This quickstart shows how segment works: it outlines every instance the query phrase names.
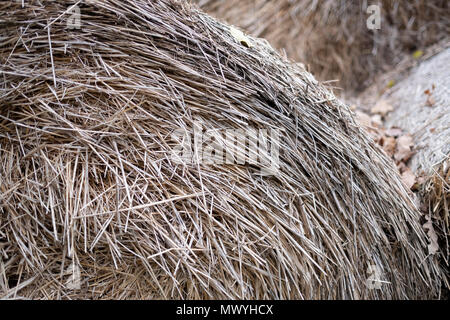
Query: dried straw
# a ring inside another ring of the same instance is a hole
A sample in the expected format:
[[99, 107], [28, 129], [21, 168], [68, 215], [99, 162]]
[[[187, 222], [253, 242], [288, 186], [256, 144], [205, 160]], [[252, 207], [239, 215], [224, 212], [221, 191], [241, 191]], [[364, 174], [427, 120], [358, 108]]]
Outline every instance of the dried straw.
[[[0, 72], [0, 298], [76, 299], [249, 298], [367, 299], [430, 298], [438, 295], [442, 272], [426, 252], [427, 238], [419, 222], [419, 215], [391, 163], [358, 126], [349, 110], [303, 69], [284, 60], [264, 42], [249, 37], [250, 48], [235, 39], [229, 28], [186, 4], [172, 0], [94, 0], [81, 2], [81, 30], [67, 28], [72, 1], [25, 1], [4, 1], [0, 3]], [[261, 177], [259, 167], [247, 164], [237, 165], [176, 164], [169, 155], [176, 143], [170, 136], [178, 128], [191, 131], [195, 120], [202, 120], [206, 128], [282, 128], [279, 174]], [[367, 278], [383, 281], [379, 290], [367, 287]], [[366, 273], [368, 269], [381, 271], [379, 275]]]
[[[304, 63], [319, 80], [339, 80], [338, 85], [350, 92], [360, 91], [372, 83], [375, 77], [387, 71], [400, 62], [405, 54], [409, 55], [416, 50], [423, 50], [427, 47], [444, 39], [449, 39], [450, 29], [450, 9], [447, 0], [425, 0], [399, 1], [385, 0], [373, 2], [362, 0], [357, 1], [333, 0], [279, 0], [275, 1], [261, 0], [192, 0], [206, 12], [229, 23], [243, 28], [254, 36], [266, 38], [277, 49], [284, 50], [289, 58]], [[367, 20], [373, 12], [367, 12], [368, 5], [380, 5], [380, 29], [367, 29]]]
[[[422, 176], [424, 181], [421, 190], [422, 201], [426, 212], [432, 219], [433, 224], [439, 237], [439, 248], [438, 253], [444, 265], [444, 269], [448, 270], [449, 264], [449, 251], [450, 229], [449, 224], [450, 190], [450, 74], [448, 70], [450, 63], [450, 47], [423, 62], [418, 66], [410, 71], [408, 75], [394, 86], [379, 97], [393, 106], [394, 111], [387, 116], [386, 126], [397, 126], [408, 132], [413, 136], [415, 153], [408, 164], [417, 176]], [[447, 278], [447, 287], [449, 287], [449, 282]]]

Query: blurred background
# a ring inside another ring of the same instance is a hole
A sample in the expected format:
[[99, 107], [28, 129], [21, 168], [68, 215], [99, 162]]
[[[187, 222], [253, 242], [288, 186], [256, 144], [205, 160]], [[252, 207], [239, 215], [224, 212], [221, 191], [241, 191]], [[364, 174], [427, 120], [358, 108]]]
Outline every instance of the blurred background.
[[361, 92], [376, 81], [376, 77], [391, 70], [406, 59], [413, 60], [423, 59], [432, 47], [437, 44], [442, 49], [448, 46], [450, 30], [450, 12], [447, 0], [382, 1], [302, 0], [192, 0], [204, 11], [223, 21], [241, 28], [253, 36], [266, 38], [273, 47], [281, 51], [290, 59], [301, 63], [321, 81], [338, 80], [335, 84], [349, 94], [354, 95]]

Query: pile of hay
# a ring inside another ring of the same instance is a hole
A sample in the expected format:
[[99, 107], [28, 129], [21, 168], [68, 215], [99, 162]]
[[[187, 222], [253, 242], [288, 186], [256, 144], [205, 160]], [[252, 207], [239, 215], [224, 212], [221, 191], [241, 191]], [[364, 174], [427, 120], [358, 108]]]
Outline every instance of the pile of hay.
[[425, 61], [413, 70], [402, 80], [379, 97], [392, 105], [393, 111], [386, 116], [386, 126], [397, 126], [410, 132], [413, 136], [417, 153], [411, 158], [411, 166], [414, 171], [427, 171], [435, 165], [443, 162], [449, 158], [450, 152], [450, 73], [448, 69], [450, 62], [450, 47], [440, 53]]
[[[450, 8], [447, 0], [430, 1], [426, 0], [400, 1], [383, 0], [372, 3], [368, 1], [304, 0], [280, 0], [276, 1], [258, 0], [193, 0], [206, 12], [237, 26], [242, 27], [253, 35], [266, 38], [277, 49], [284, 49], [289, 58], [302, 62], [321, 80], [340, 80], [339, 85], [347, 91], [355, 92], [363, 89], [371, 83], [376, 75], [381, 74], [402, 60], [403, 55], [415, 52], [449, 37], [450, 29]], [[380, 29], [368, 30], [366, 21], [374, 11], [367, 12], [367, 7], [374, 4], [380, 5]]]
[[[400, 82], [382, 95], [380, 99], [387, 101], [393, 108], [393, 112], [386, 117], [386, 125], [399, 127], [410, 133], [414, 140], [415, 154], [411, 157], [410, 166], [413, 171], [424, 180], [421, 189], [422, 202], [425, 206], [424, 210], [432, 221], [435, 231], [439, 236], [439, 241], [430, 245], [430, 251], [440, 255], [447, 271], [449, 266], [449, 250], [450, 230], [449, 225], [450, 189], [450, 72], [447, 68], [450, 64], [450, 47], [423, 62], [417, 67], [411, 70], [409, 74]], [[449, 283], [447, 279], [447, 288]]]
[[[271, 298], [382, 299], [437, 297], [443, 272], [427, 252], [427, 237], [419, 222], [420, 212], [414, 207], [392, 164], [356, 124], [350, 111], [303, 69], [284, 60], [262, 41], [247, 37], [183, 3], [173, 0], [90, 0], [79, 4], [81, 27], [72, 29], [75, 11], [66, 1], [26, 1], [24, 6], [15, 0], [0, 3], [0, 26], [2, 33], [0, 52], [0, 298], [33, 298], [56, 299], [90, 298], [141, 299], [178, 298], [193, 299], [224, 298], [265, 299]], [[173, 149], [179, 145], [172, 133], [177, 130], [191, 132], [197, 120], [207, 129], [282, 129], [279, 146], [279, 170], [272, 175], [261, 175], [261, 168], [253, 164], [210, 164], [173, 161]]]

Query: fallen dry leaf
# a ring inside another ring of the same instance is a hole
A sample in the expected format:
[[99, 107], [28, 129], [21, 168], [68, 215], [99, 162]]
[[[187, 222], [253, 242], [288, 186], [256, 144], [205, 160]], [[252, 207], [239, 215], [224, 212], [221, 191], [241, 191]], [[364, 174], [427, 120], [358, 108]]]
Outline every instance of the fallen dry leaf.
[[413, 154], [412, 148], [413, 146], [413, 140], [412, 135], [408, 134], [406, 135], [400, 136], [397, 140], [397, 147], [395, 152], [394, 159], [398, 162], [402, 161], [406, 162], [410, 159]]
[[376, 114], [371, 117], [371, 119], [372, 125], [378, 128], [381, 128], [383, 126], [383, 122], [381, 116], [378, 114]]
[[408, 189], [409, 190], [411, 190], [414, 186], [416, 183], [416, 177], [415, 175], [409, 167], [406, 167], [401, 175], [401, 179], [402, 181]]
[[390, 137], [396, 137], [400, 136], [403, 132], [403, 130], [397, 127], [391, 127], [390, 129], [386, 130], [386, 135]]
[[434, 98], [430, 95], [429, 95], [426, 102], [426, 105], [430, 107], [434, 106], [436, 102]]
[[394, 110], [391, 104], [390, 104], [385, 100], [381, 100], [376, 103], [376, 105], [371, 109], [371, 113], [374, 114], [379, 114], [383, 116], [390, 112]]
[[371, 117], [365, 113], [360, 111], [357, 111], [355, 112], [357, 120], [360, 124], [361, 125], [365, 127], [370, 127], [371, 125]]
[[400, 173], [403, 173], [406, 169], [407, 167], [404, 162], [401, 162], [397, 164], [397, 168]]
[[392, 157], [394, 154], [396, 150], [396, 139], [393, 137], [385, 137], [387, 136], [380, 138], [380, 144], [389, 157]]
[[427, 221], [423, 226], [424, 229], [428, 229], [427, 234], [429, 238], [430, 244], [428, 244], [428, 250], [430, 255], [434, 254], [439, 250], [438, 239], [437, 235], [434, 229], [431, 218], [430, 219], [429, 215], [425, 215], [425, 217]]
[[420, 175], [416, 180], [418, 185], [420, 186], [424, 184], [426, 182], [427, 178], [426, 176], [422, 175]]

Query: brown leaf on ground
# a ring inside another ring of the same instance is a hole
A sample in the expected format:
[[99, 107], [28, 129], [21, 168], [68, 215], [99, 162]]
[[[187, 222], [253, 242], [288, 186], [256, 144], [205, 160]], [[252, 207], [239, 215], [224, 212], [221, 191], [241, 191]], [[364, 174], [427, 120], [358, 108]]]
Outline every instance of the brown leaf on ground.
[[371, 117], [365, 113], [360, 111], [356, 111], [355, 114], [356, 114], [356, 118], [357, 120], [360, 124], [361, 125], [365, 127], [370, 127], [371, 125]]
[[429, 238], [430, 244], [428, 244], [428, 250], [430, 255], [434, 254], [439, 250], [438, 239], [437, 235], [434, 229], [431, 218], [427, 214], [425, 217], [427, 221], [423, 226], [424, 229], [428, 229], [427, 234]]
[[407, 168], [404, 162], [399, 162], [401, 163], [397, 164], [397, 168], [399, 172], [399, 173], [403, 173], [406, 169]]
[[427, 99], [426, 104], [427, 106], [432, 107], [434, 106], [436, 102], [434, 98], [432, 97], [434, 96], [429, 95]]
[[394, 109], [391, 104], [390, 104], [385, 100], [379, 100], [376, 104], [371, 110], [371, 113], [374, 114], [379, 114], [383, 116], [390, 112], [394, 110]]
[[399, 137], [403, 132], [404, 131], [400, 128], [396, 127], [391, 127], [390, 129], [386, 130], [386, 135], [390, 137]]
[[390, 157], [394, 156], [396, 149], [396, 140], [394, 137], [390, 137], [384, 136], [380, 139], [379, 143], [387, 154]]
[[401, 175], [401, 179], [402, 181], [406, 186], [409, 190], [413, 189], [413, 188], [416, 183], [416, 177], [415, 175], [409, 167], [406, 167], [402, 174]]
[[421, 175], [417, 177], [417, 184], [420, 186], [424, 184], [426, 182], [427, 178], [425, 175]]
[[379, 114], [376, 114], [371, 117], [371, 119], [372, 125], [378, 128], [379, 128], [383, 127], [383, 123], [382, 118]]
[[398, 162], [402, 161], [406, 162], [410, 159], [414, 152], [412, 151], [413, 143], [413, 139], [410, 133], [405, 135], [401, 136], [397, 139], [397, 147], [395, 152], [394, 159]]

